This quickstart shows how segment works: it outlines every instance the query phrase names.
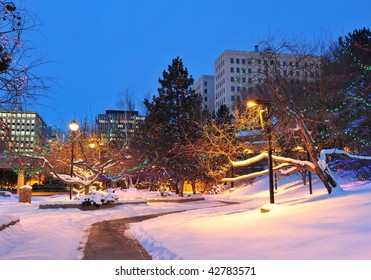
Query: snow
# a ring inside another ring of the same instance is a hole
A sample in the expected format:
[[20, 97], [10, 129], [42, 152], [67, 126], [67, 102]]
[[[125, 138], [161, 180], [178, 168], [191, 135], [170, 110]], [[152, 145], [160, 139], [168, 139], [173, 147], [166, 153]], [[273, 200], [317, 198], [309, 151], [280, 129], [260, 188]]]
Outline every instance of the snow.
[[[47, 197], [33, 196], [31, 204], [18, 203], [17, 195], [6, 197], [0, 196], [0, 226], [18, 218], [19, 222], [0, 231], [0, 260], [70, 260], [81, 259], [90, 225], [99, 221], [180, 210], [188, 211], [163, 216], [130, 225], [131, 234], [136, 237], [153, 257], [158, 260], [322, 260], [371, 260], [371, 245], [369, 238], [371, 231], [371, 182], [348, 182], [346, 178], [338, 177], [342, 186], [329, 195], [317, 179], [313, 181], [313, 195], [309, 194], [308, 186], [303, 186], [298, 175], [293, 175], [279, 180], [274, 205], [269, 204], [268, 181], [267, 175], [250, 185], [236, 186], [234, 190], [215, 195], [205, 195], [205, 200], [182, 203], [167, 202], [167, 203], [156, 202], [145, 204], [122, 204], [112, 208], [90, 211], [83, 211], [73, 208], [39, 209], [39, 204], [55, 204], [69, 201], [67, 195], [58, 195]], [[130, 189], [115, 192], [119, 202], [141, 200], [158, 197], [159, 193]], [[235, 202], [240, 204], [228, 204], [223, 202]], [[270, 211], [261, 213], [262, 208]]]
[[[300, 181], [294, 181], [279, 185], [276, 195], [276, 205], [267, 204], [268, 195], [266, 179], [229, 194], [219, 195], [221, 199], [239, 201], [243, 203], [224, 207], [195, 210], [161, 217], [129, 226], [133, 233], [155, 259], [207, 260], [212, 259], [244, 260], [248, 259], [255, 260], [344, 260], [369, 260], [371, 256], [371, 245], [369, 241], [371, 230], [371, 182], [355, 182], [343, 184], [344, 190], [339, 188], [331, 195], [326, 194], [318, 179], [314, 184], [314, 195], [309, 195], [308, 187], [303, 187]], [[261, 214], [262, 208], [270, 212]], [[164, 232], [163, 228], [170, 229]]]
[[32, 186], [28, 185], [23, 185], [25, 186], [20, 187], [20, 189], [27, 189], [32, 190]]

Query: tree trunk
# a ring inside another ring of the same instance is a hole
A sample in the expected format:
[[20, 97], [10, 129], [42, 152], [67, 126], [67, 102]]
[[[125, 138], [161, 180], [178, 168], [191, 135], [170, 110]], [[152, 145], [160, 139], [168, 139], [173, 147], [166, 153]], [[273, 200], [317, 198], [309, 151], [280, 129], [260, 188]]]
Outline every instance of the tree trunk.
[[314, 164], [315, 168], [314, 172], [320, 179], [324, 185], [327, 190], [327, 191], [330, 195], [332, 191], [330, 184], [334, 187], [338, 186], [337, 185], [336, 181], [332, 177], [327, 167], [323, 170], [318, 163], [319, 159], [317, 155], [313, 140], [306, 127], [302, 119], [301, 119], [296, 116], [295, 116], [297, 124], [299, 125], [301, 134], [302, 134], [304, 144], [308, 153], [310, 159], [313, 164]]
[[179, 182], [179, 178], [175, 183], [174, 185], [175, 189], [175, 193], [178, 194], [179, 194], [179, 187], [178, 186]]
[[303, 185], [305, 186], [307, 182], [306, 178], [307, 176], [307, 172], [309, 171], [304, 171], [300, 172], [302, 179]]
[[184, 187], [184, 181], [182, 178], [179, 182], [179, 196], [182, 197], [183, 197]]
[[191, 181], [193, 194], [196, 194], [196, 180], [193, 180]]

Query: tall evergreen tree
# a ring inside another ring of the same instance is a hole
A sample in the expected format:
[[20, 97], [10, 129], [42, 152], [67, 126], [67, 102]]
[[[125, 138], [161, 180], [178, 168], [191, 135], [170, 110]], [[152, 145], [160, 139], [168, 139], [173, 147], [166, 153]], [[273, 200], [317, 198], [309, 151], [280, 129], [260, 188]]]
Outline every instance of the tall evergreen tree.
[[187, 68], [185, 68], [181, 59], [177, 56], [172, 62], [167, 71], [163, 71], [163, 77], [158, 79], [161, 86], [158, 90], [158, 96], [154, 96], [151, 103], [147, 98], [144, 103], [149, 112], [138, 136], [137, 143], [147, 160], [153, 165], [166, 170], [166, 174], [170, 177], [175, 188], [178, 192], [178, 184], [191, 177], [197, 167], [197, 162], [187, 148], [189, 141], [192, 141], [201, 135], [200, 131], [201, 111], [201, 97], [194, 92], [191, 88], [194, 80], [191, 76], [189, 77]]

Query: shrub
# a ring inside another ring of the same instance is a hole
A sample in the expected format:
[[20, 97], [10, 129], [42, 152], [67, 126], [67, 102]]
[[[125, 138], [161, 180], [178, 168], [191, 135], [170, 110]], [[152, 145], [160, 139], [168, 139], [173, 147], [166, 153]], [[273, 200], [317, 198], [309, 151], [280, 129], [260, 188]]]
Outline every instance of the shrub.
[[87, 195], [83, 195], [77, 198], [81, 203], [82, 206], [86, 206], [93, 205], [97, 207], [101, 205], [110, 204], [108, 203], [113, 203], [118, 200], [118, 196], [112, 193], [99, 191], [94, 191]]

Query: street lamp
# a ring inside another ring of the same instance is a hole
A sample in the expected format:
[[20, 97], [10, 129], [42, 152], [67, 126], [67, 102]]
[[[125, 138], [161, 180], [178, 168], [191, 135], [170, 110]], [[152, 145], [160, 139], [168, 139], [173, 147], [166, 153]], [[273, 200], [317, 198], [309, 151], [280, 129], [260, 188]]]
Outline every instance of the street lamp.
[[263, 112], [265, 112], [269, 119], [270, 111], [270, 101], [266, 100], [261, 100], [257, 99], [259, 100], [252, 100], [247, 102], [247, 107], [263, 106], [266, 108], [264, 109], [260, 109], [259, 112], [259, 116], [261, 124], [263, 130], [266, 130], [267, 134], [268, 142], [268, 159], [269, 181], [269, 185], [270, 203], [274, 205], [274, 199], [273, 168], [272, 152], [271, 133], [271, 126], [270, 122], [266, 127], [265, 125], [263, 117]]
[[[72, 134], [71, 154], [71, 168], [70, 172], [71, 180], [72, 182], [73, 175], [73, 171], [74, 153], [74, 148], [75, 134], [78, 130], [79, 129], [79, 125], [74, 119], [69, 125], [69, 129], [71, 130]], [[72, 188], [73, 184], [71, 181], [70, 188], [70, 200], [72, 200]]]

